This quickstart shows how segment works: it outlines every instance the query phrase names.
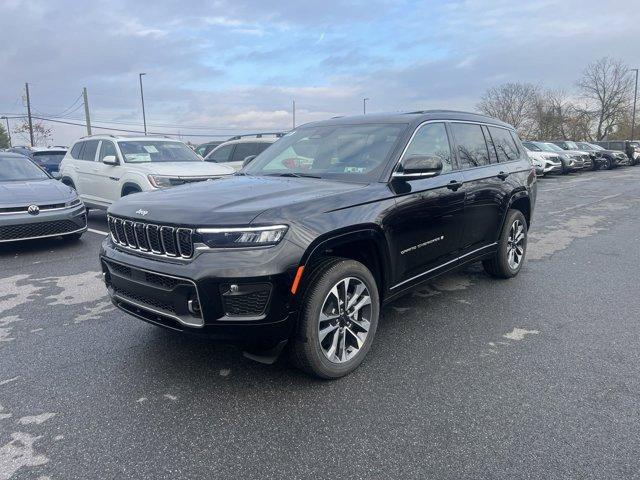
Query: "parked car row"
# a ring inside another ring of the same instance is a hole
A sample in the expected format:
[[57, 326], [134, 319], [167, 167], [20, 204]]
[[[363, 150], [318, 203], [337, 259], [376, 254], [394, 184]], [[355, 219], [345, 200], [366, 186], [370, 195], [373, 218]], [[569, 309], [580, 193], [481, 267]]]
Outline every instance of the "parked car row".
[[[523, 143], [536, 170], [536, 174], [540, 176], [553, 173], [565, 174], [581, 170], [612, 169], [622, 165], [635, 165], [639, 163], [640, 149], [638, 142], [577, 142], [565, 140], [556, 140], [554, 141], [527, 141]], [[621, 150], [605, 148], [609, 146], [619, 146], [627, 150]]]

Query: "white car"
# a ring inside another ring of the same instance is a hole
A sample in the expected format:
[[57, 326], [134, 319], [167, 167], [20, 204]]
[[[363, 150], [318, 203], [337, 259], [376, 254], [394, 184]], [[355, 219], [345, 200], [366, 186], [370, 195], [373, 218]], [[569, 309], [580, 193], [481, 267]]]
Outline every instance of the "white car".
[[[212, 150], [204, 157], [204, 161], [232, 166], [236, 171], [241, 169], [245, 160], [249, 157], [254, 157], [261, 153], [279, 138], [282, 134], [260, 134], [256, 135], [244, 135], [235, 137], [219, 145]], [[267, 138], [263, 135], [269, 135]]]
[[166, 137], [140, 136], [135, 137], [104, 135], [94, 135], [79, 139], [66, 154], [60, 165], [60, 180], [76, 190], [87, 207], [105, 209], [121, 197], [129, 194], [174, 186], [197, 181], [212, 180], [235, 173], [234, 169], [228, 166], [205, 162], [184, 143]]
[[540, 176], [553, 173], [562, 173], [562, 163], [559, 156], [551, 152], [547, 152], [540, 150], [534, 150], [525, 144], [525, 148], [529, 157], [536, 168], [536, 174]]

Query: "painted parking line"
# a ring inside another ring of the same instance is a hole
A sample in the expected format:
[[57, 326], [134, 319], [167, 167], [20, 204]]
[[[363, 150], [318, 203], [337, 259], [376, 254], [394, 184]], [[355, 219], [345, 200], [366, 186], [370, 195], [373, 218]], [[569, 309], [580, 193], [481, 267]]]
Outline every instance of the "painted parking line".
[[100, 234], [105, 236], [109, 235], [109, 233], [104, 231], [94, 229], [90, 228], [89, 228], [86, 230], [93, 233]]

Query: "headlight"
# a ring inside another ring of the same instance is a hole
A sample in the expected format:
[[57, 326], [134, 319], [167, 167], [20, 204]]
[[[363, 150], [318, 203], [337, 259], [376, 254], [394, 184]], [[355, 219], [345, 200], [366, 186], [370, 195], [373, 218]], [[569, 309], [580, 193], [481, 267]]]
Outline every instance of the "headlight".
[[288, 228], [286, 225], [272, 225], [274, 226], [252, 227], [224, 228], [205, 228], [195, 230], [200, 237], [201, 242], [212, 248], [230, 248], [260, 246], [273, 246], [280, 242], [284, 236]]
[[162, 188], [171, 187], [172, 185], [171, 179], [170, 177], [155, 175], [148, 175], [148, 179], [152, 186], [156, 188]]

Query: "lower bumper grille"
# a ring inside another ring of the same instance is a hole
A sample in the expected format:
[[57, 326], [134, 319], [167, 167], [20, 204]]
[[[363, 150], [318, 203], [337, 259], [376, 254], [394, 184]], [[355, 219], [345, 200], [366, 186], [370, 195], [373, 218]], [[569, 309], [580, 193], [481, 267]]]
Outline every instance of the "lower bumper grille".
[[8, 225], [0, 226], [0, 241], [16, 240], [43, 237], [61, 235], [77, 231], [86, 227], [86, 215], [77, 217], [77, 221], [69, 220], [62, 220], [46, 222], [32, 223], [17, 225]]
[[103, 258], [102, 263], [105, 283], [111, 295], [118, 306], [123, 302], [128, 303], [131, 308], [135, 307], [137, 316], [141, 316], [140, 312], [144, 311], [149, 318], [158, 316], [171, 318], [180, 324], [192, 327], [200, 327], [204, 325], [196, 284], [189, 280], [140, 269]]
[[221, 287], [222, 293], [222, 298], [225, 314], [227, 317], [255, 317], [264, 314], [271, 292], [271, 285], [267, 284], [251, 284], [247, 285], [240, 285], [236, 286], [224, 285]]

